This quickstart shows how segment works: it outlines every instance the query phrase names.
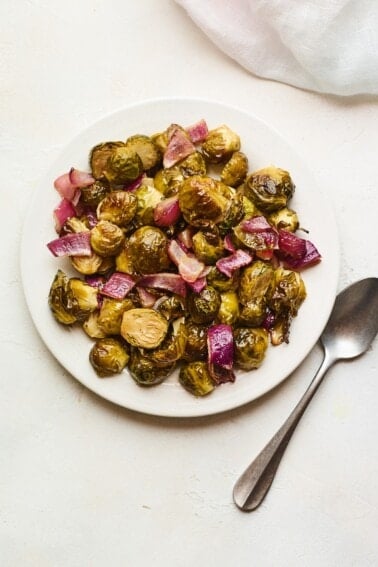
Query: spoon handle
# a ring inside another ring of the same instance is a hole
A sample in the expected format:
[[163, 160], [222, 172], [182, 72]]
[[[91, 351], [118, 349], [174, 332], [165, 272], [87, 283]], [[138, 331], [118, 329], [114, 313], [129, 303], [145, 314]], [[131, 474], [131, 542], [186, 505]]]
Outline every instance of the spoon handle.
[[282, 457], [293, 433], [299, 421], [329, 368], [336, 361], [325, 351], [323, 361], [306, 391], [294, 409], [285, 422], [255, 459], [248, 467], [236, 482], [233, 493], [234, 503], [243, 511], [251, 511], [257, 508], [261, 503], [269, 490]]

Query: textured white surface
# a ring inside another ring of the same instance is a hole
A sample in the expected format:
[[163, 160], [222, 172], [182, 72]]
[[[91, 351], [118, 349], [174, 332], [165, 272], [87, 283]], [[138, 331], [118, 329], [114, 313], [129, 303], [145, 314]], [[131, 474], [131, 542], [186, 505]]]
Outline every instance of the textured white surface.
[[28, 314], [21, 289], [18, 260], [20, 234], [29, 199], [45, 169], [75, 134], [110, 110], [141, 99], [167, 95], [197, 96], [217, 99], [255, 113], [283, 133], [309, 163], [336, 210], [342, 246], [340, 289], [352, 281], [378, 273], [376, 214], [377, 209], [376, 154], [378, 143], [378, 99], [357, 97], [346, 100], [304, 92], [290, 87], [254, 78], [215, 48], [172, 0], [141, 0], [137, 3], [114, 1], [3, 0], [0, 5], [0, 151], [2, 227], [0, 298], [1, 325], [0, 330], [0, 561], [1, 567], [161, 566], [215, 565], [317, 567], [372, 567], [378, 564], [378, 446], [376, 441], [378, 392], [377, 343], [361, 360], [336, 365], [313, 401], [290, 444], [268, 497], [258, 511], [246, 516], [232, 504], [231, 488], [242, 470], [270, 438], [296, 402], [321, 360], [318, 347], [288, 381], [258, 402], [223, 415], [184, 421], [150, 418], [115, 407], [85, 390], [57, 364], [39, 339]]

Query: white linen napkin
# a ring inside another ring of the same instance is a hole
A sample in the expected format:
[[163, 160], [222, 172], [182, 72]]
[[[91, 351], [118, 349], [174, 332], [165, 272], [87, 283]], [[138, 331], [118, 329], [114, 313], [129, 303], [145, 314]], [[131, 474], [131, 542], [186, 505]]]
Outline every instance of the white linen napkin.
[[291, 84], [306, 89], [340, 95], [367, 94], [378, 94], [378, 0], [176, 0], [217, 46], [248, 70], [259, 76]]

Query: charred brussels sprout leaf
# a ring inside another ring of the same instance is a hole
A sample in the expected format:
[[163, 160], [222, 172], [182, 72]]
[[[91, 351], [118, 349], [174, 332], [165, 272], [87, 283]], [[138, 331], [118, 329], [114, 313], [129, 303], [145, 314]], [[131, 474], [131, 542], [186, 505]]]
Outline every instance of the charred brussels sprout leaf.
[[208, 327], [205, 325], [201, 325], [197, 324], [192, 321], [186, 322], [186, 337], [187, 337], [185, 349], [183, 356], [183, 359], [187, 361], [193, 361], [206, 360], [208, 351], [207, 348], [207, 333]]
[[130, 137], [126, 140], [126, 147], [135, 152], [140, 157], [144, 171], [148, 171], [158, 166], [161, 161], [161, 153], [157, 145], [153, 141], [152, 139], [147, 136], [138, 134]]
[[76, 317], [67, 309], [66, 300], [66, 296], [69, 279], [62, 270], [58, 270], [55, 276], [50, 289], [48, 301], [51, 310], [55, 318], [58, 322], [66, 325], [70, 325], [76, 322]]
[[206, 160], [211, 163], [219, 163], [227, 161], [231, 157], [233, 153], [240, 150], [240, 137], [227, 126], [223, 125], [210, 131], [207, 136], [205, 141], [202, 146], [202, 151]]
[[251, 370], [259, 367], [264, 359], [269, 340], [268, 332], [264, 329], [257, 329], [245, 328], [238, 328], [234, 331], [235, 359], [236, 365], [245, 370]]
[[143, 166], [142, 161], [138, 154], [124, 145], [123, 146], [115, 148], [110, 155], [106, 163], [104, 174], [106, 178], [111, 185], [128, 185], [143, 173]]
[[91, 151], [89, 159], [92, 172], [94, 178], [102, 180], [105, 179], [104, 171], [107, 163], [108, 159], [116, 148], [123, 147], [126, 145], [120, 141], [111, 141], [96, 145]]
[[104, 338], [96, 341], [91, 350], [89, 358], [92, 365], [98, 375], [102, 377], [109, 376], [120, 373], [126, 366], [129, 360], [129, 356], [126, 345], [122, 344], [119, 340], [112, 338]]
[[121, 325], [121, 334], [124, 339], [133, 346], [148, 349], [153, 349], [159, 346], [166, 336], [168, 329], [168, 322], [163, 316], [153, 309], [145, 308], [135, 308], [124, 312]]
[[108, 185], [106, 181], [96, 180], [93, 184], [87, 187], [81, 188], [81, 201], [86, 205], [93, 207], [97, 207], [101, 200], [104, 199], [110, 190]]
[[121, 249], [124, 243], [124, 235], [120, 227], [106, 220], [100, 220], [91, 231], [91, 246], [95, 252], [102, 257], [115, 256]]
[[254, 202], [259, 209], [265, 213], [270, 213], [285, 207], [293, 195], [295, 187], [288, 172], [279, 168], [273, 167], [268, 167], [252, 173], [247, 177], [244, 187], [245, 195]]
[[121, 226], [125, 226], [131, 222], [137, 210], [137, 199], [133, 193], [125, 191], [113, 191], [100, 202], [97, 208], [97, 216], [100, 221], [103, 220], [111, 222], [116, 225]]
[[132, 264], [137, 272], [144, 274], [151, 274], [163, 271], [169, 267], [170, 263], [167, 251], [168, 242], [166, 237], [160, 229], [150, 226], [143, 226], [136, 230], [130, 237], [128, 243], [128, 251]]
[[151, 358], [144, 356], [142, 352], [137, 348], [131, 348], [131, 354], [128, 368], [132, 377], [139, 386], [151, 386], [159, 384], [167, 378], [174, 369], [175, 363], [164, 366], [158, 366]]
[[179, 187], [179, 203], [184, 219], [190, 224], [194, 226], [207, 226], [212, 223], [222, 222], [229, 207], [229, 203], [227, 198], [222, 192], [222, 184], [211, 177], [195, 175], [187, 178]]
[[214, 265], [217, 260], [221, 258], [224, 252], [223, 242], [219, 235], [209, 232], [202, 231], [198, 231], [192, 238], [194, 252], [197, 258], [198, 259], [208, 265]]
[[194, 361], [185, 365], [180, 369], [179, 378], [180, 384], [189, 392], [195, 396], [204, 396], [210, 393], [215, 389], [216, 385], [209, 373], [207, 363], [199, 361]]
[[222, 182], [231, 187], [236, 187], [240, 185], [245, 179], [247, 175], [248, 171], [248, 161], [247, 157], [244, 153], [240, 152], [234, 152], [229, 161], [225, 165], [222, 170], [221, 174], [221, 178]]
[[219, 293], [211, 286], [207, 286], [199, 293], [192, 293], [189, 297], [187, 303], [188, 310], [191, 317], [194, 322], [200, 324], [210, 323], [216, 318], [221, 302]]
[[294, 210], [285, 207], [269, 215], [269, 222], [275, 226], [277, 230], [283, 229], [294, 233], [299, 227], [299, 222], [297, 214]]

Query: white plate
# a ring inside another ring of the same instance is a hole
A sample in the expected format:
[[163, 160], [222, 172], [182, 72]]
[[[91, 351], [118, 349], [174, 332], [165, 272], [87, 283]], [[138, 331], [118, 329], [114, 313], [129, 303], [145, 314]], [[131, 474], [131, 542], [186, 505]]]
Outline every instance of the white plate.
[[[104, 398], [127, 408], [154, 415], [184, 417], [209, 415], [234, 408], [253, 400], [275, 387], [289, 375], [307, 355], [321, 334], [333, 305], [338, 280], [339, 260], [338, 240], [336, 226], [329, 202], [323, 197], [306, 166], [291, 147], [273, 130], [254, 116], [240, 110], [216, 102], [181, 98], [149, 100], [126, 108], [108, 116], [92, 125], [72, 141], [61, 154], [43, 178], [33, 199], [25, 222], [21, 251], [21, 268], [25, 296], [36, 327], [50, 351], [65, 368], [84, 385]], [[303, 272], [308, 295], [292, 325], [289, 344], [269, 348], [266, 358], [260, 369], [247, 373], [240, 373], [235, 383], [222, 385], [207, 397], [198, 399], [190, 395], [178, 384], [176, 374], [162, 384], [151, 388], [138, 387], [126, 370], [120, 376], [103, 379], [98, 378], [88, 360], [91, 341], [80, 328], [68, 328], [57, 323], [51, 315], [47, 301], [50, 285], [59, 266], [73, 276], [68, 260], [53, 258], [45, 244], [56, 236], [52, 220], [52, 211], [59, 198], [53, 187], [53, 180], [72, 166], [88, 170], [88, 154], [91, 147], [102, 141], [123, 139], [135, 133], [150, 134], [162, 130], [172, 122], [189, 125], [204, 117], [211, 128], [225, 123], [240, 135], [243, 150], [249, 157], [251, 171], [271, 164], [289, 170], [296, 185], [296, 191], [290, 205], [299, 213], [301, 225], [309, 230], [309, 239], [313, 241], [323, 256], [322, 263]]]

